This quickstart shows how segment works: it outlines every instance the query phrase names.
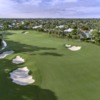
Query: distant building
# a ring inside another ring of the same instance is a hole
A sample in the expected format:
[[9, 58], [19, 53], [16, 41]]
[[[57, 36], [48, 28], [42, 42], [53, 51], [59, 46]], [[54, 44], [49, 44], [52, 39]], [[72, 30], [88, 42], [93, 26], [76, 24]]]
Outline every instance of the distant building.
[[92, 39], [92, 33], [91, 35], [92, 30], [88, 31], [90, 30], [80, 30], [79, 37], [80, 35], [80, 39]]
[[13, 22], [12, 25], [13, 26], [15, 26], [17, 24]]
[[21, 21], [21, 24], [24, 24], [24, 21]]
[[40, 26], [34, 26], [32, 27], [33, 29], [42, 28], [42, 25], [38, 25]]
[[61, 26], [56, 26], [56, 28], [64, 28], [66, 26], [63, 25], [59, 25]]
[[64, 33], [68, 33], [73, 31], [73, 29], [71, 28], [64, 30]]
[[10, 28], [14, 27], [12, 25], [8, 25], [9, 29]]
[[0, 29], [4, 29], [4, 26], [0, 25]]

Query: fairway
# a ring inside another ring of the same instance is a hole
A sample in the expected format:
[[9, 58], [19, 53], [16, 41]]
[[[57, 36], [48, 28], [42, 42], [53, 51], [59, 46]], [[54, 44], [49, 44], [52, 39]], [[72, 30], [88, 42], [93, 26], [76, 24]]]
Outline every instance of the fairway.
[[[0, 59], [0, 100], [100, 100], [100, 46], [90, 43], [82, 42], [78, 40], [69, 40], [50, 36], [46, 33], [39, 32], [33, 31], [27, 31], [30, 33], [24, 34], [23, 35], [21, 30], [13, 31], [9, 30], [7, 34], [5, 36], [4, 34], [4, 39], [7, 43], [8, 46], [7, 46], [6, 50], [13, 50], [16, 52], [15, 53], [8, 56], [3, 59]], [[17, 68], [23, 67], [27, 66], [30, 71], [30, 73], [33, 77], [34, 80], [35, 78], [35, 83], [25, 86], [21, 86], [14, 83], [12, 81], [9, 76], [10, 76], [9, 73]], [[17, 65], [12, 63], [12, 59], [19, 55], [25, 59], [25, 63], [23, 64]], [[82, 47], [81, 50], [77, 51], [71, 51], [64, 47], [65, 44], [77, 45]]]

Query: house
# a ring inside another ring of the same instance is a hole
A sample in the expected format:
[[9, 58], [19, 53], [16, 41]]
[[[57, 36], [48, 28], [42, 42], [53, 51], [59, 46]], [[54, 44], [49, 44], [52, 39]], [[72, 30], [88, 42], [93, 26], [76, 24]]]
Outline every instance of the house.
[[83, 39], [92, 40], [92, 31], [90, 30], [91, 31], [87, 30], [80, 30], [79, 34], [81, 41]]
[[17, 24], [13, 22], [12, 25], [13, 26], [15, 26]]
[[42, 25], [38, 25], [40, 26], [34, 26], [31, 28], [35, 29], [42, 28]]
[[4, 29], [4, 26], [0, 25], [0, 29]]
[[21, 21], [21, 24], [24, 24], [24, 21]]
[[60, 26], [56, 26], [56, 28], [64, 28], [64, 25], [58, 25]]
[[8, 25], [9, 29], [10, 28], [14, 27], [12, 25]]
[[68, 33], [73, 31], [73, 29], [71, 28], [64, 30], [64, 33]]

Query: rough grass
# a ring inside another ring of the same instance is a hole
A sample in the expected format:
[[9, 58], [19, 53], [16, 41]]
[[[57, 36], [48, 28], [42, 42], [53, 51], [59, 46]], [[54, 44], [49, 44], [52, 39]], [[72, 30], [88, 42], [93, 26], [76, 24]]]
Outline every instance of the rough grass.
[[[8, 31], [8, 33], [6, 33], [5, 40], [9, 46], [5, 49], [8, 50], [13, 50], [16, 52], [13, 54], [8, 56], [0, 61], [0, 91], [1, 89], [0, 96], [0, 100], [100, 100], [100, 47], [96, 45], [89, 43], [82, 42], [73, 40], [74, 41], [69, 41], [66, 39], [61, 39], [52, 37], [44, 33], [34, 32], [36, 31], [31, 31], [30, 30], [28, 34], [24, 34], [20, 33], [23, 31]], [[19, 67], [23, 67], [26, 66], [30, 69], [34, 79], [36, 80], [35, 84], [34, 84], [27, 86], [20, 86], [13, 83], [12, 84], [12, 80], [9, 77], [9, 72]], [[83, 47], [80, 51], [74, 52], [70, 51], [64, 47], [64, 44], [67, 44], [65, 43], [73, 45], [79, 45]], [[11, 60], [18, 55], [19, 55], [23, 57], [26, 61], [24, 64], [18, 65], [12, 64]]]

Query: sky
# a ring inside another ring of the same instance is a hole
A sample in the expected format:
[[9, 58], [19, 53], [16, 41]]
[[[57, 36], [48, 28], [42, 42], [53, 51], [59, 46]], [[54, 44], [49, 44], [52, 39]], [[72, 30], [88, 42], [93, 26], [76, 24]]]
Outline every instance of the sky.
[[0, 0], [0, 18], [100, 18], [100, 0]]

